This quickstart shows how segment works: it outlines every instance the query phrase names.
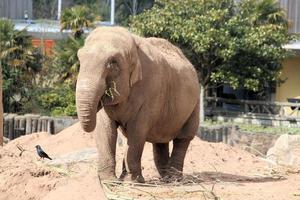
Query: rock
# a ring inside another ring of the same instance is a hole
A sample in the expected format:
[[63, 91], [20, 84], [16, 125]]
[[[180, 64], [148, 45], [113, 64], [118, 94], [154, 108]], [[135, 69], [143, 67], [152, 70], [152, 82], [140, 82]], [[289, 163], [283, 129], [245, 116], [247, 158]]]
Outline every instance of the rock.
[[8, 138], [4, 137], [3, 138], [3, 143], [6, 144], [10, 141]]
[[263, 133], [256, 132], [258, 133], [247, 132], [238, 130], [232, 132], [229, 137], [229, 144], [232, 146], [238, 147], [251, 153], [257, 156], [263, 156], [267, 154], [268, 149], [272, 147], [275, 143], [279, 136], [280, 135]]
[[56, 158], [53, 157], [53, 160], [46, 161], [48, 165], [56, 166], [65, 165], [73, 163], [83, 162], [95, 159], [97, 158], [97, 152], [96, 148], [87, 148], [79, 151], [73, 152], [66, 155], [61, 156]]
[[290, 165], [295, 166], [295, 165], [299, 166], [300, 164], [300, 135], [292, 135], [284, 134], [279, 137], [272, 148], [269, 149], [267, 153], [267, 158], [271, 160], [272, 160], [278, 164], [285, 165]]

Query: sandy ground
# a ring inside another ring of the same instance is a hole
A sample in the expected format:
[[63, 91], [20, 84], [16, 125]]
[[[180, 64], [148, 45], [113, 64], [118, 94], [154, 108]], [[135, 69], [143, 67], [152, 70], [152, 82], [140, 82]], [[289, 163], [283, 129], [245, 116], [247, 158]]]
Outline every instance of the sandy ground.
[[[181, 182], [161, 183], [153, 162], [151, 144], [146, 144], [142, 160], [143, 172], [147, 184], [137, 185], [128, 183], [104, 182], [103, 187], [106, 194], [111, 199], [125, 200], [136, 199], [178, 199], [197, 200], [201, 199], [230, 200], [300, 200], [300, 167], [296, 168], [277, 166], [272, 166], [267, 162], [244, 151], [221, 143], [208, 143], [195, 138], [190, 145], [185, 162], [184, 177]], [[90, 200], [103, 199], [103, 194], [97, 178], [96, 167], [96, 155], [94, 139], [92, 134], [82, 132], [78, 123], [56, 135], [50, 135], [46, 133], [38, 133], [21, 137], [0, 148], [0, 200], [52, 200], [56, 199], [73, 200]], [[38, 143], [54, 160], [39, 160], [34, 148]], [[118, 173], [120, 173], [120, 165], [123, 155], [123, 145], [119, 145], [117, 151]], [[24, 150], [21, 156], [19, 148]]]

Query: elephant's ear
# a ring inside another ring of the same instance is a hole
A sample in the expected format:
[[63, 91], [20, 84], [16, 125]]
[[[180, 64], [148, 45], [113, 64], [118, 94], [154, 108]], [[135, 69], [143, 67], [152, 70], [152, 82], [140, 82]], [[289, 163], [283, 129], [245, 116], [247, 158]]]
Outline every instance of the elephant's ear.
[[130, 77], [130, 85], [131, 87], [137, 82], [141, 80], [142, 80], [142, 69], [140, 60], [138, 50], [139, 52], [138, 42], [136, 45], [136, 52], [131, 55], [131, 61], [133, 70], [132, 71]]

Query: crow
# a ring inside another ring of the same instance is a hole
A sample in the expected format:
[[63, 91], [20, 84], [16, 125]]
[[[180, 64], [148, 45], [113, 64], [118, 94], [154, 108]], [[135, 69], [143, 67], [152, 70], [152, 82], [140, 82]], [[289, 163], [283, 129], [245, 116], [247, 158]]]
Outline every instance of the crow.
[[41, 159], [47, 158], [51, 160], [53, 159], [49, 157], [42, 149], [40, 145], [36, 145], [35, 148], [37, 149], [37, 153], [39, 156], [39, 157], [43, 158]]

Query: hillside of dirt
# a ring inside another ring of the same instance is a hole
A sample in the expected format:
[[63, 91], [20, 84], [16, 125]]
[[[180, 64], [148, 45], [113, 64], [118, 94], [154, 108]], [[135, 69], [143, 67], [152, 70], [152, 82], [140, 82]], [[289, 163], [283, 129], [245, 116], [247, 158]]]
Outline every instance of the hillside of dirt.
[[[103, 182], [103, 188], [107, 196], [111, 199], [185, 199], [189, 200], [193, 199], [252, 200], [263, 200], [267, 199], [278, 200], [293, 200], [300, 199], [300, 169], [280, 166], [274, 166], [269, 162], [242, 150], [220, 143], [208, 143], [195, 138], [190, 145], [185, 162], [183, 180], [170, 183], [165, 183], [161, 181], [155, 168], [153, 161], [151, 144], [146, 144], [142, 160], [143, 174], [146, 180], [146, 184], [137, 184], [113, 182]], [[97, 154], [93, 134], [83, 132], [78, 123], [55, 135], [51, 135], [47, 133], [37, 133], [21, 137], [10, 142], [0, 149], [0, 200], [49, 200], [53, 199], [76, 200], [90, 200], [103, 199], [103, 192], [99, 184], [97, 176]], [[125, 138], [117, 147], [117, 174], [120, 173], [120, 166], [124, 153]], [[39, 160], [35, 150], [35, 145], [40, 145], [54, 160]]]

